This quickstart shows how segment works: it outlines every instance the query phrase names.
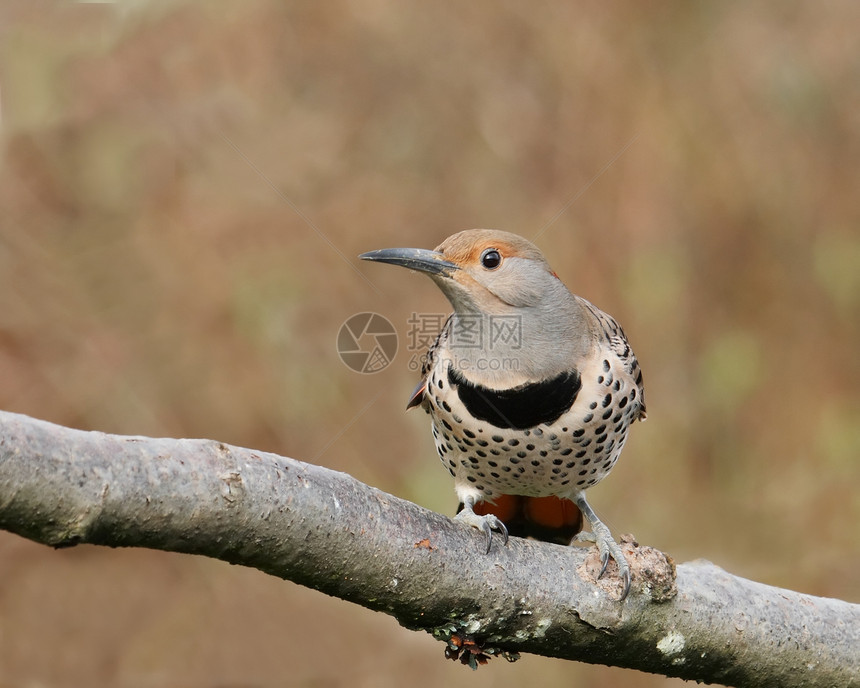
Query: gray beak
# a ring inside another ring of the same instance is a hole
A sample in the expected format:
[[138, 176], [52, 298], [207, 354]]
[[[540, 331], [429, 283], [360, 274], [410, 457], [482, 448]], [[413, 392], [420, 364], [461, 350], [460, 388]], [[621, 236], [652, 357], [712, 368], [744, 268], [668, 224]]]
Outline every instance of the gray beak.
[[445, 259], [441, 253], [426, 249], [404, 248], [394, 248], [371, 251], [361, 254], [359, 259], [398, 265], [410, 269], [436, 275], [448, 276], [454, 270], [459, 269], [457, 265]]

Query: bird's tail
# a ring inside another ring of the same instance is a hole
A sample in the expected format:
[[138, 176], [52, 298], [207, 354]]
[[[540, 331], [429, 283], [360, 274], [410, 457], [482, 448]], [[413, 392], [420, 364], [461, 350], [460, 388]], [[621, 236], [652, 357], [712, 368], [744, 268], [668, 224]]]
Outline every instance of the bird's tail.
[[[516, 495], [500, 495], [492, 502], [487, 501], [476, 504], [474, 510], [477, 515], [493, 514], [498, 517], [506, 526], [510, 535], [521, 537], [530, 537], [540, 540], [567, 545], [575, 535], [582, 530], [583, 518], [579, 509], [572, 501], [552, 496], [544, 497], [532, 497]], [[461, 503], [458, 508], [458, 513], [464, 507]]]

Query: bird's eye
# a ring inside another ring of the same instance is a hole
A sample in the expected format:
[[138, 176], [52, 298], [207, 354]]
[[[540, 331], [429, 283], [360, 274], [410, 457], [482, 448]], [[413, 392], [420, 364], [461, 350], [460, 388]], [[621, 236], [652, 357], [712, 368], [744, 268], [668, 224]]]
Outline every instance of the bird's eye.
[[501, 255], [497, 249], [493, 248], [487, 248], [481, 255], [481, 263], [483, 267], [489, 270], [493, 270], [499, 266], [502, 260]]

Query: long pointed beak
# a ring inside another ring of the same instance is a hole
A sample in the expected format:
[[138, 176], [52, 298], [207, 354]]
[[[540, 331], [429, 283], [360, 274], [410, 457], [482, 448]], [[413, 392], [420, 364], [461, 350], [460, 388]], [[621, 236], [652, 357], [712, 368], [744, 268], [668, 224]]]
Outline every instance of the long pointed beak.
[[359, 259], [387, 263], [404, 267], [409, 269], [428, 273], [432, 275], [448, 276], [452, 271], [459, 269], [457, 265], [445, 259], [443, 254], [432, 250], [409, 248], [394, 248], [371, 251], [361, 254]]

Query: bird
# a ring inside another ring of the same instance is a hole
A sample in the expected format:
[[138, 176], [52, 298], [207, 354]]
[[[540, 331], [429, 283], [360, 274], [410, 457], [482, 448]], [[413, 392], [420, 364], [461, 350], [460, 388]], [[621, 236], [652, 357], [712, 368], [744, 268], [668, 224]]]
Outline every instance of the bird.
[[[626, 336], [617, 321], [585, 299], [570, 292], [535, 244], [517, 234], [489, 229], [471, 229], [449, 236], [434, 250], [415, 248], [381, 249], [360, 254], [362, 260], [398, 265], [430, 276], [454, 308], [422, 362], [421, 378], [406, 407], [419, 407], [429, 412], [437, 454], [452, 477], [460, 506], [455, 520], [483, 531], [489, 553], [495, 531], [507, 545], [509, 533], [567, 544], [590, 541], [596, 545], [602, 566], [598, 578], [605, 574], [610, 558], [615, 561], [622, 584], [621, 601], [628, 595], [632, 575], [624, 553], [586, 500], [586, 491], [607, 477], [617, 461], [633, 423], [646, 417], [642, 372]], [[582, 516], [591, 528], [582, 532]]]

